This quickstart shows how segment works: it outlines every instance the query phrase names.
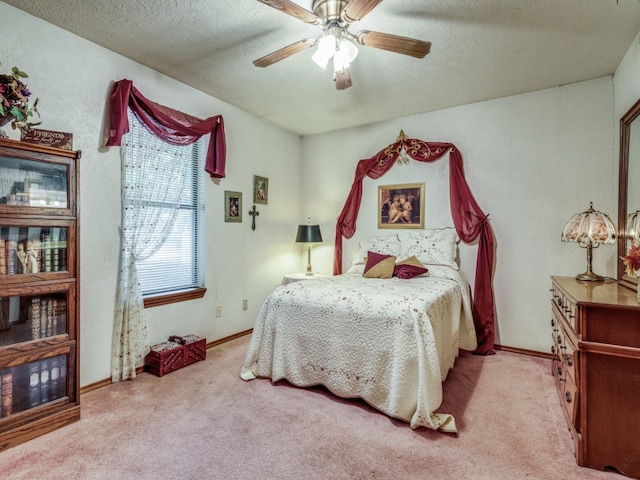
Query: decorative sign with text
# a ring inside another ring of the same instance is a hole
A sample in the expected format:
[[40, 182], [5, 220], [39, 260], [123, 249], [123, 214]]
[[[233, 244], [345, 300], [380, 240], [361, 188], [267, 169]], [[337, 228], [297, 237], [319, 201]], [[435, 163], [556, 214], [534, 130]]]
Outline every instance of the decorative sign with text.
[[21, 141], [42, 145], [59, 148], [67, 150], [73, 150], [72, 145], [73, 135], [70, 133], [61, 132], [39, 129], [32, 129], [28, 130], [24, 129], [21, 132]]

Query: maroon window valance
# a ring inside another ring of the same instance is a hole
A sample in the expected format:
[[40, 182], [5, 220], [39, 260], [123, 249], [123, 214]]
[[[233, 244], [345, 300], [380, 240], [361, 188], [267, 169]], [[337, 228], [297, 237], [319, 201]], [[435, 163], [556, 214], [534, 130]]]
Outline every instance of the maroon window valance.
[[494, 354], [494, 298], [492, 286], [492, 280], [494, 256], [494, 237], [488, 219], [475, 200], [464, 177], [462, 155], [452, 143], [425, 142], [420, 140], [406, 138], [402, 135], [399, 140], [370, 158], [358, 161], [354, 181], [336, 226], [334, 262], [333, 273], [337, 275], [342, 273], [342, 237], [351, 238], [356, 230], [356, 222], [362, 198], [362, 181], [365, 176], [374, 179], [380, 178], [395, 164], [398, 157], [403, 151], [414, 160], [424, 162], [433, 162], [449, 152], [450, 188], [450, 203], [452, 216], [456, 230], [462, 241], [469, 244], [479, 237], [474, 290], [473, 314], [478, 346], [475, 353]]
[[130, 80], [124, 79], [115, 83], [109, 101], [109, 135], [105, 146], [120, 146], [122, 136], [130, 131], [127, 115], [127, 107], [131, 109], [136, 115], [155, 135], [169, 143], [176, 145], [187, 145], [193, 143], [206, 134], [211, 134], [209, 145], [206, 158], [205, 169], [212, 178], [224, 178], [226, 165], [226, 144], [223, 117], [219, 115], [210, 117], [204, 120], [197, 118], [158, 104], [147, 99], [135, 88]]

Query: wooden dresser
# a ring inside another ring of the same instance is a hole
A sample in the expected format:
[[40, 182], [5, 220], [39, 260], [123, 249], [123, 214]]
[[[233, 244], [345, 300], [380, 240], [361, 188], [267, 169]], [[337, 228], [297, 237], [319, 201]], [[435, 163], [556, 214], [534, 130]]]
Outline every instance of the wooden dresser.
[[576, 460], [579, 465], [605, 471], [614, 471], [633, 478], [640, 478], [640, 308], [635, 291], [618, 285], [615, 281], [597, 282], [582, 282], [570, 277], [552, 277], [552, 371], [568, 425], [575, 443]]

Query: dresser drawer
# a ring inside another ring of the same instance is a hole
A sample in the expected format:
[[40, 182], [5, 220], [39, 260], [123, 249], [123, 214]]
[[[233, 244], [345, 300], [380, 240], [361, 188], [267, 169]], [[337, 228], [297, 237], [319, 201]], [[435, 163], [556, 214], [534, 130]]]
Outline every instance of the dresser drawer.
[[574, 431], [579, 431], [579, 426], [577, 421], [578, 417], [579, 399], [579, 392], [571, 376], [565, 376], [563, 381], [561, 381], [559, 392], [568, 422]]
[[576, 320], [577, 308], [575, 302], [562, 291], [555, 283], [552, 287], [552, 301], [553, 309], [558, 315], [562, 316], [574, 331], [578, 332], [578, 325]]

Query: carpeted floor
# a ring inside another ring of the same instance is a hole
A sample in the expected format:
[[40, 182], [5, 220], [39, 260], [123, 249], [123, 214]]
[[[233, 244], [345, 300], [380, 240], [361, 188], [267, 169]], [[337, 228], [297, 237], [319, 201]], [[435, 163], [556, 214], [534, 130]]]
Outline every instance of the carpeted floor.
[[300, 389], [283, 382], [274, 385], [268, 380], [241, 381], [238, 374], [250, 337], [246, 336], [208, 350], [208, 359], [159, 378], [144, 372], [134, 381], [122, 382], [82, 395], [82, 421], [0, 453], [0, 478], [9, 480], [34, 479], [246, 479], [541, 479], [596, 479], [623, 480], [622, 476], [576, 466], [571, 442], [547, 360], [504, 352], [485, 357], [462, 353], [445, 384], [445, 399], [440, 411], [454, 414], [460, 432], [458, 436], [423, 429], [411, 430], [406, 423], [382, 415], [361, 401], [339, 399], [320, 387]]

